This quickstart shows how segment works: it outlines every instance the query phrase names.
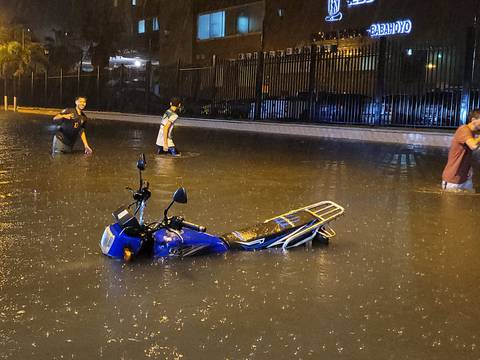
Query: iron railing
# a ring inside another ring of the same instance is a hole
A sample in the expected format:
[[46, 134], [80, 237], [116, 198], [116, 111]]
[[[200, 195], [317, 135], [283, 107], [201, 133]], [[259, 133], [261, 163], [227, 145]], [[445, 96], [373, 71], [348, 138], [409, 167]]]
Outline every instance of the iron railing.
[[363, 46], [337, 50], [335, 46], [311, 46], [288, 52], [253, 53], [245, 58], [236, 60], [216, 59], [207, 67], [186, 66], [133, 68], [96, 69], [90, 72], [28, 74], [15, 78], [4, 78], [0, 94], [17, 97], [19, 105], [59, 107], [71, 106], [75, 94], [85, 94], [89, 99], [88, 108], [99, 110], [159, 114], [167, 108], [169, 97], [176, 96], [182, 97], [186, 115], [198, 117], [214, 117], [253, 120], [297, 121], [301, 122], [385, 126], [448, 128], [456, 127], [463, 122], [467, 111], [480, 106], [480, 71], [475, 67], [476, 59], [468, 56], [468, 46], [474, 46], [474, 41], [467, 42], [467, 50], [454, 46], [405, 45], [399, 42], [384, 39]]

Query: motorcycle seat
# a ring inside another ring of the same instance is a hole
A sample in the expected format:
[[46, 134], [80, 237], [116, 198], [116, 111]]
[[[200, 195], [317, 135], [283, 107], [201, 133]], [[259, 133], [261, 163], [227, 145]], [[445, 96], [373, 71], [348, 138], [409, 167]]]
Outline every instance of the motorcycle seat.
[[263, 223], [259, 223], [240, 230], [230, 232], [223, 235], [221, 237], [231, 248], [241, 247], [242, 243], [246, 243], [261, 239], [268, 239], [275, 236], [279, 236], [288, 231], [299, 227], [305, 224], [318, 219], [318, 218], [308, 211], [302, 210], [299, 211], [279, 216], [275, 218], [268, 220]]

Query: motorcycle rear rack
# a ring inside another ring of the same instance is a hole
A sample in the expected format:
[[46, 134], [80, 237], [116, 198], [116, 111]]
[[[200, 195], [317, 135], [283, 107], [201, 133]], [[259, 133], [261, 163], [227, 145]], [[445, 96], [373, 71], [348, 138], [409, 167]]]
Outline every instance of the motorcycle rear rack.
[[322, 236], [327, 239], [329, 239], [335, 236], [336, 234], [335, 230], [332, 228], [331, 228], [329, 224], [325, 224], [325, 225], [321, 227], [318, 229], [318, 233]]
[[270, 219], [266, 220], [265, 223], [269, 221], [283, 220], [293, 226], [296, 224], [292, 220], [292, 216], [301, 212], [306, 212], [310, 214], [314, 217], [318, 219], [321, 225], [326, 224], [344, 213], [344, 208], [341, 206], [331, 201], [323, 201], [296, 209]]
[[[315, 223], [310, 226], [305, 226], [296, 230], [284, 239], [282, 247], [283, 250], [301, 245], [313, 239], [317, 232], [322, 236], [328, 239], [336, 235], [335, 231], [327, 224], [344, 213], [344, 208], [337, 204], [331, 201], [323, 201], [318, 203], [317, 203], [290, 211], [286, 213], [265, 221], [265, 222], [272, 221], [284, 221], [295, 227], [294, 219], [294, 215], [303, 212], [307, 212], [320, 222]], [[301, 236], [315, 230], [316, 228], [318, 230], [312, 235], [301, 241], [289, 246], [289, 244]]]

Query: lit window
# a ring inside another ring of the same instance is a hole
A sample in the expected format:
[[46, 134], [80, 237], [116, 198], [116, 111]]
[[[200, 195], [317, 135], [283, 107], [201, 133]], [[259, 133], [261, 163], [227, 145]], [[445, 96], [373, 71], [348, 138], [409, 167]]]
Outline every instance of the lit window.
[[145, 33], [145, 20], [142, 20], [138, 21], [138, 33], [140, 34]]
[[159, 29], [159, 24], [158, 17], [154, 17], [152, 20], [152, 30], [154, 31], [158, 31]]
[[210, 16], [208, 15], [200, 15], [198, 18], [198, 33], [197, 38], [203, 40], [203, 39], [207, 39], [210, 37], [209, 30], [210, 25], [209, 27]]
[[113, 6], [116, 7], [118, 7], [118, 0], [114, 0], [113, 2]]
[[210, 36], [213, 37], [224, 37], [225, 35], [225, 11], [220, 11], [222, 12], [218, 12], [210, 14]]
[[137, 4], [137, 0], [132, 0], [131, 4], [133, 5], [131, 6], [136, 6]]
[[237, 19], [237, 29], [238, 33], [248, 33], [249, 31], [249, 20], [248, 16], [242, 15], [240, 15]]
[[231, 8], [225, 10], [226, 25], [225, 32], [226, 36], [232, 36], [240, 34], [244, 35], [254, 33], [262, 32], [262, 27], [264, 15], [264, 7], [262, 2], [257, 2], [253, 3]]
[[198, 27], [197, 36], [200, 40], [212, 38], [217, 38], [225, 36], [225, 11], [218, 12], [212, 13], [207, 14], [199, 15], [198, 20]]

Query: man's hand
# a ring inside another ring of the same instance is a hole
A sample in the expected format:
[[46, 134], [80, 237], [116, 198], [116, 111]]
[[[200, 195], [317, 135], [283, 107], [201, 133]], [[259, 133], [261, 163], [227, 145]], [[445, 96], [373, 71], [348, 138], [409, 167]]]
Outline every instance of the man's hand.
[[64, 114], [63, 117], [65, 119], [71, 119], [75, 116], [74, 115], [73, 113], [68, 113], [70, 114]]
[[94, 152], [93, 151], [89, 146], [85, 146], [84, 154], [85, 153], [86, 155], [90, 155]]
[[163, 146], [163, 150], [164, 152], [168, 152], [169, 148], [168, 150], [168, 146]]

